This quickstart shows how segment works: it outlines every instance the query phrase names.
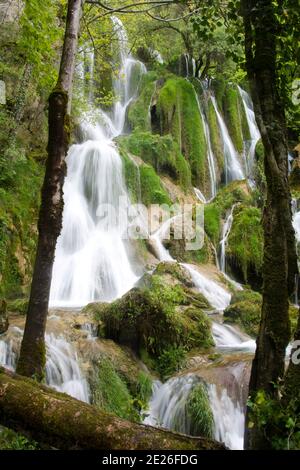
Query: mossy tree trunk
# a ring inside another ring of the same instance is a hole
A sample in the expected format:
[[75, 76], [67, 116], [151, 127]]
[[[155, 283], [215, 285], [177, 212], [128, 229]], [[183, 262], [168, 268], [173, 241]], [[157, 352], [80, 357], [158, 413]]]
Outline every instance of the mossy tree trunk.
[[[287, 157], [288, 153], [284, 111], [278, 92], [276, 66], [276, 37], [278, 29], [272, 0], [242, 0], [242, 12], [244, 20], [246, 63], [257, 122], [260, 130], [265, 152], [265, 170], [267, 185], [267, 198], [263, 215], [264, 235], [263, 295], [262, 315], [255, 356], [252, 367], [249, 394], [254, 397], [258, 390], [263, 390], [270, 396], [276, 399], [278, 391], [274, 385], [284, 374], [285, 350], [290, 338], [290, 328], [288, 310], [289, 295], [293, 293], [295, 276], [297, 272], [294, 232], [292, 225], [291, 198], [288, 183]], [[263, 432], [256, 426], [249, 432], [246, 425], [245, 440], [246, 448], [267, 448], [270, 444]]]
[[17, 375], [0, 368], [0, 423], [18, 432], [22, 432], [42, 444], [65, 450], [76, 449], [99, 450], [103, 449], [112, 450], [116, 449], [129, 450], [164, 449], [189, 450], [219, 450], [226, 449], [223, 445], [211, 439], [198, 437], [194, 438], [160, 429], [126, 421], [104, 411], [38, 384], [34, 381]]
[[69, 0], [64, 41], [58, 81], [56, 86], [49, 98], [49, 112], [48, 155], [45, 176], [42, 191], [42, 197], [38, 223], [39, 235], [29, 303], [23, 340], [17, 369], [20, 374], [28, 376], [33, 376], [39, 380], [43, 377], [45, 362], [45, 332], [53, 264], [57, 239], [60, 233], [62, 224], [63, 198], [63, 186], [65, 175], [65, 157], [68, 149], [69, 139], [69, 129], [68, 115], [75, 63], [75, 58], [79, 31], [81, 7], [81, 0]]

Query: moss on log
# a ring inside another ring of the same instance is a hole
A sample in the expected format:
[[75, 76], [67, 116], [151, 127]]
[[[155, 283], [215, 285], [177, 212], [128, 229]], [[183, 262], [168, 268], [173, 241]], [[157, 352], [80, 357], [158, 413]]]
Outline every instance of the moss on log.
[[101, 450], [105, 449], [138, 450], [163, 449], [190, 450], [218, 450], [225, 449], [223, 445], [210, 439], [198, 437], [194, 438], [168, 431], [126, 421], [62, 393], [56, 392], [27, 378], [19, 376], [0, 367], [0, 423], [14, 430], [24, 433], [39, 442], [48, 444], [62, 450], [79, 449]]

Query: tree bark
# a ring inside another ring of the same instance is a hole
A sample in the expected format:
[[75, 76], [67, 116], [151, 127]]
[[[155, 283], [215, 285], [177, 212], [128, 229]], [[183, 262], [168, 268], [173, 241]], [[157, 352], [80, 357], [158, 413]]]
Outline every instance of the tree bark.
[[69, 396], [52, 390], [29, 379], [17, 375], [0, 368], [0, 423], [18, 432], [22, 432], [42, 444], [46, 444], [62, 450], [79, 449], [99, 450], [108, 449], [136, 450], [163, 449], [190, 450], [224, 450], [225, 448], [222, 444], [207, 438], [195, 438], [172, 432], [126, 421], [97, 408], [77, 400]]
[[66, 170], [65, 162], [69, 141], [69, 129], [68, 110], [70, 106], [70, 99], [75, 63], [75, 58], [79, 31], [81, 7], [81, 0], [69, 0], [64, 42], [58, 81], [56, 86], [49, 98], [49, 128], [46, 169], [42, 192], [41, 204], [38, 223], [39, 235], [29, 303], [24, 333], [17, 370], [22, 375], [34, 377], [38, 380], [42, 380], [44, 372], [45, 360], [45, 343], [44, 339], [54, 258], [57, 239], [61, 231], [63, 206], [63, 186]]
[[[267, 184], [267, 196], [263, 217], [264, 233], [263, 300], [261, 320], [256, 352], [252, 367], [249, 389], [249, 393], [253, 398], [258, 390], [264, 390], [270, 397], [277, 398], [277, 390], [274, 386], [284, 374], [285, 356], [286, 347], [290, 339], [289, 304], [289, 296], [294, 292], [295, 276], [298, 272], [295, 245], [294, 231], [292, 225], [291, 200], [288, 182], [288, 173], [287, 158], [288, 152], [284, 110], [278, 93], [276, 67], [276, 44], [277, 26], [272, 0], [242, 0], [242, 11], [244, 20], [246, 64], [257, 123], [260, 130], [265, 152], [264, 164]], [[245, 448], [267, 448], [270, 444], [263, 432], [255, 426], [248, 432], [246, 424], [245, 437]]]

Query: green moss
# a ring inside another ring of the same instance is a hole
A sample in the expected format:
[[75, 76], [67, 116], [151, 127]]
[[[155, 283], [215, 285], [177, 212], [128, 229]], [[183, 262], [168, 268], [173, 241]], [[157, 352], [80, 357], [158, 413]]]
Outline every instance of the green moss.
[[27, 313], [28, 305], [28, 299], [26, 298], [22, 298], [20, 299], [12, 300], [8, 301], [8, 310], [12, 312], [16, 312], [21, 314], [24, 315]]
[[38, 443], [32, 440], [29, 440], [24, 436], [13, 431], [7, 428], [0, 428], [0, 450], [38, 450]]
[[92, 398], [92, 403], [97, 406], [122, 418], [134, 421], [139, 420], [137, 412], [133, 405], [133, 399], [128, 389], [126, 384], [118, 374], [110, 360], [107, 358], [103, 358], [98, 365], [97, 370], [91, 382]]
[[141, 196], [140, 175], [140, 171], [138, 165], [134, 161], [122, 147], [120, 147], [120, 152], [123, 162], [123, 169], [126, 185], [131, 201], [134, 203], [140, 202]]
[[202, 436], [212, 438], [213, 436], [214, 421], [209, 399], [207, 391], [205, 385], [201, 383], [195, 386], [189, 395], [187, 402], [187, 411], [191, 424], [191, 435], [198, 436]]
[[227, 86], [225, 92], [223, 100], [223, 106], [225, 118], [230, 136], [236, 149], [240, 153], [242, 153], [244, 146], [243, 139], [242, 116], [243, 116], [242, 112], [244, 111], [243, 104], [241, 103], [240, 94], [236, 86]]
[[221, 227], [221, 219], [225, 218], [228, 210], [230, 210], [235, 203], [241, 202], [246, 205], [252, 203], [252, 199], [244, 182], [234, 181], [219, 190], [217, 195], [211, 203], [205, 205], [204, 212], [204, 223], [205, 231], [215, 246], [218, 242], [220, 237]]
[[149, 165], [141, 165], [140, 168], [141, 197], [141, 202], [147, 206], [151, 204], [164, 204], [171, 205], [171, 201], [166, 191], [163, 187], [161, 181], [159, 177], [156, 173], [153, 167]]
[[[259, 329], [261, 315], [262, 301], [262, 295], [259, 293], [245, 288], [244, 290], [235, 292], [232, 297], [230, 306], [224, 311], [224, 321], [227, 323], [233, 323], [238, 325], [248, 334], [255, 337], [257, 336]], [[289, 313], [291, 324], [292, 336], [296, 329], [298, 317], [298, 309], [291, 304], [289, 308]]]
[[177, 347], [173, 346], [170, 346], [164, 350], [159, 356], [157, 360], [157, 369], [162, 379], [162, 380], [166, 380], [181, 369], [184, 365], [186, 356], [186, 352], [185, 348], [181, 346]]
[[159, 357], [171, 349], [180, 349], [189, 350], [193, 348], [202, 348], [206, 349], [213, 345], [210, 321], [206, 314], [201, 310], [200, 306], [208, 306], [198, 295], [178, 282], [172, 282], [166, 277], [171, 275], [160, 276], [156, 274], [147, 279], [146, 287], [134, 288], [121, 298], [110, 304], [94, 304], [97, 319], [102, 324], [105, 337], [132, 348], [139, 354], [153, 361], [151, 367], [159, 367]]
[[261, 211], [257, 208], [240, 205], [236, 207], [231, 230], [228, 238], [227, 249], [227, 258], [241, 269], [245, 282], [247, 282], [249, 273], [254, 270], [257, 275], [261, 274], [263, 258], [263, 229], [261, 220], [262, 216]]
[[189, 161], [192, 173], [192, 179], [193, 185], [200, 188], [205, 191], [209, 181], [209, 174], [207, 165], [206, 152], [207, 152], [205, 135], [202, 120], [200, 116], [197, 102], [196, 93], [193, 85], [186, 80], [181, 78], [173, 78], [168, 79], [160, 91], [157, 104], [157, 111], [160, 121], [162, 134], [166, 134], [171, 133], [178, 144], [185, 158]]
[[237, 324], [248, 334], [253, 336], [257, 336], [260, 321], [262, 301], [262, 297], [260, 293], [247, 289], [243, 289], [245, 290], [235, 292], [232, 297], [230, 306], [224, 311], [224, 321], [228, 323], [233, 323]]
[[128, 120], [130, 124], [133, 129], [147, 130], [151, 130], [151, 125], [149, 113], [149, 108], [152, 97], [155, 89], [156, 75], [154, 72], [149, 72], [143, 76], [139, 87], [141, 91], [137, 99], [130, 105], [128, 113]]
[[191, 188], [191, 173], [189, 165], [182, 155], [176, 142], [168, 135], [162, 136], [148, 132], [134, 132], [129, 136], [122, 139], [121, 145], [126, 147], [129, 152], [140, 157], [144, 162], [152, 165], [158, 174], [169, 176], [182, 187], [185, 191]]

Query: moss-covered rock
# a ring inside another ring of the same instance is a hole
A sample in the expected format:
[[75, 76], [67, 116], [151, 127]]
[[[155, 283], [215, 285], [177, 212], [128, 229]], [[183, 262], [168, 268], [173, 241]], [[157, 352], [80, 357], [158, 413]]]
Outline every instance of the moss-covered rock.
[[234, 181], [219, 190], [217, 195], [211, 203], [205, 205], [204, 214], [204, 223], [205, 231], [215, 246], [216, 246], [220, 238], [221, 228], [221, 221], [226, 217], [227, 211], [232, 208], [233, 204], [240, 203], [247, 205], [252, 203], [252, 198], [246, 183], [241, 181]]
[[19, 298], [21, 299], [9, 300], [7, 304], [8, 308], [9, 311], [12, 312], [18, 313], [22, 315], [24, 315], [27, 313], [28, 305], [29, 302], [27, 298]]
[[230, 306], [224, 311], [224, 321], [228, 323], [232, 323], [237, 324], [248, 334], [255, 337], [257, 335], [259, 327], [261, 312], [262, 299], [261, 295], [257, 292], [245, 289], [234, 294], [232, 298]]
[[149, 72], [143, 76], [139, 85], [140, 91], [139, 95], [135, 101], [130, 104], [128, 111], [128, 120], [130, 125], [132, 129], [138, 129], [144, 131], [151, 131], [151, 122], [149, 108], [150, 110], [151, 99], [154, 93], [156, 84], [156, 72]]
[[295, 159], [297, 160], [294, 160], [293, 167], [290, 175], [289, 178], [290, 188], [291, 186], [292, 191], [299, 193], [300, 191], [300, 161], [299, 159]]
[[[157, 369], [159, 358], [165, 351], [171, 348], [182, 348], [187, 351], [193, 348], [208, 348], [213, 345], [210, 321], [206, 314], [201, 310], [209, 305], [202, 296], [180, 283], [177, 279], [173, 277], [175, 282], [171, 285], [168, 279], [169, 274], [162, 275], [154, 274], [147, 281], [147, 287], [135, 287], [121, 298], [110, 304], [93, 304], [93, 309], [96, 313], [96, 317], [100, 324], [102, 335], [115, 341], [120, 344], [128, 346], [136, 352], [149, 363], [150, 359], [150, 366]], [[87, 305], [86, 309], [91, 308]]]
[[162, 136], [148, 132], [134, 132], [130, 135], [122, 139], [121, 145], [127, 149], [131, 153], [141, 158], [144, 162], [152, 165], [158, 174], [167, 175], [180, 185], [185, 191], [191, 188], [191, 171], [188, 163], [182, 155], [176, 142], [168, 135]]
[[28, 438], [23, 435], [16, 432], [8, 428], [0, 427], [0, 450], [38, 450], [39, 448], [37, 442], [33, 440], [29, 440]]
[[170, 133], [176, 141], [185, 157], [189, 163], [191, 168], [193, 185], [200, 188], [204, 193], [209, 191], [209, 174], [206, 155], [207, 150], [204, 129], [198, 106], [196, 93], [193, 85], [186, 80], [181, 78], [169, 78], [159, 92], [157, 103], [157, 112], [160, 121], [161, 133], [166, 134]]
[[91, 394], [92, 403], [100, 408], [112, 413], [122, 418], [137, 421], [140, 419], [137, 411], [133, 405], [133, 399], [124, 380], [120, 376], [115, 369], [111, 361], [107, 357], [103, 357], [99, 362], [90, 381]]
[[[245, 288], [244, 290], [235, 292], [232, 297], [230, 306], [224, 311], [224, 321], [227, 323], [231, 323], [239, 325], [243, 331], [252, 336], [256, 337], [258, 333], [259, 329], [261, 315], [262, 301], [262, 295], [259, 293]], [[291, 331], [292, 337], [296, 329], [298, 317], [298, 308], [290, 304], [289, 313], [291, 324]]]
[[7, 311], [7, 305], [5, 300], [0, 300], [0, 334], [2, 334], [6, 332], [8, 328], [9, 325]]
[[224, 95], [223, 100], [223, 107], [225, 120], [227, 124], [228, 130], [234, 145], [237, 151], [242, 154], [244, 147], [244, 133], [246, 133], [245, 137], [250, 138], [249, 131], [249, 127], [247, 133], [247, 127], [248, 127], [243, 104], [241, 100], [240, 94], [236, 86], [232, 85], [227, 85]]
[[141, 202], [147, 206], [151, 204], [164, 204], [171, 205], [171, 201], [166, 191], [163, 186], [159, 177], [151, 165], [142, 165], [139, 167], [140, 175], [141, 197]]
[[226, 252], [227, 260], [231, 267], [236, 269], [241, 272], [244, 283], [250, 282], [253, 286], [259, 286], [261, 283], [263, 256], [263, 236], [262, 217], [261, 210], [255, 207], [248, 207], [244, 205], [239, 205], [235, 207], [232, 227], [227, 242], [227, 248]]
[[188, 397], [187, 404], [187, 413], [189, 417], [190, 421], [191, 435], [198, 436], [212, 437], [213, 435], [214, 421], [209, 399], [207, 391], [205, 385], [202, 383], [200, 383], [194, 387]]

